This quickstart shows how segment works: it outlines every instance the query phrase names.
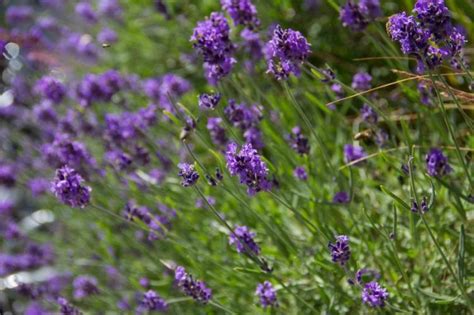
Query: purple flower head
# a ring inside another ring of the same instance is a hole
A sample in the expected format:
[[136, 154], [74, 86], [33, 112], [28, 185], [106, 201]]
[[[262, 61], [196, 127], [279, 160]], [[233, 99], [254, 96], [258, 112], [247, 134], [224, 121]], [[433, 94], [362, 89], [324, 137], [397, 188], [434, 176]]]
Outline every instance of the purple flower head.
[[239, 152], [237, 152], [238, 146], [234, 142], [228, 145], [226, 154], [227, 168], [232, 176], [239, 176], [240, 180], [240, 183], [247, 185], [247, 191], [250, 196], [254, 195], [261, 190], [265, 191], [271, 189], [271, 184], [267, 177], [268, 173], [268, 169], [265, 163], [261, 159], [256, 150], [252, 146], [251, 144], [244, 144]]
[[217, 106], [221, 99], [221, 94], [219, 93], [212, 94], [208, 94], [202, 93], [204, 94], [200, 94], [198, 98], [199, 100], [198, 102], [199, 108], [206, 110], [214, 110]]
[[357, 72], [353, 77], [353, 78], [351, 86], [354, 90], [359, 91], [369, 90], [371, 87], [371, 83], [372, 79], [371, 75], [365, 72]]
[[260, 248], [253, 238], [257, 235], [255, 233], [250, 231], [248, 227], [244, 226], [234, 226], [234, 232], [229, 235], [229, 245], [235, 245], [237, 252], [242, 253], [246, 253], [251, 252], [258, 256], [260, 253]]
[[235, 25], [243, 25], [250, 28], [254, 28], [259, 26], [260, 22], [257, 16], [257, 11], [255, 7], [250, 0], [221, 0], [222, 9], [226, 10], [234, 22]]
[[364, 16], [365, 16], [372, 20], [382, 15], [382, 13], [379, 0], [360, 0], [359, 5], [360, 10]]
[[203, 56], [206, 75], [209, 81], [213, 84], [217, 83], [220, 79], [230, 73], [234, 63], [236, 62], [232, 55], [234, 47], [229, 37], [230, 29], [226, 19], [221, 13], [213, 12], [206, 20], [198, 22], [196, 27], [190, 40], [194, 43], [193, 45], [197, 52]]
[[272, 285], [269, 281], [265, 281], [265, 282], [258, 284], [255, 294], [259, 297], [260, 301], [260, 303], [264, 308], [269, 307], [274, 307], [278, 306], [278, 304], [276, 292]]
[[450, 27], [450, 14], [449, 10], [446, 6], [444, 0], [418, 0], [415, 4], [413, 11], [414, 14], [420, 22], [422, 26], [427, 28], [431, 32], [436, 35], [445, 33]]
[[212, 297], [212, 290], [206, 286], [206, 284], [202, 281], [194, 280], [192, 276], [186, 273], [185, 267], [178, 266], [175, 270], [175, 279], [179, 288], [181, 289], [183, 293], [191, 297], [198, 302], [205, 304], [209, 302]]
[[351, 254], [349, 243], [349, 237], [348, 237], [344, 235], [341, 235], [336, 237], [336, 241], [333, 243], [329, 243], [328, 247], [330, 251], [332, 257], [332, 261], [339, 264], [341, 266], [343, 266], [349, 261]]
[[335, 83], [331, 85], [331, 89], [335, 94], [338, 99], [343, 98], [345, 95], [345, 93], [342, 85], [337, 83]]
[[7, 164], [0, 162], [0, 185], [6, 186], [7, 187], [11, 187], [15, 186], [16, 182], [16, 174], [17, 172], [13, 164]]
[[368, 104], [364, 104], [360, 111], [360, 113], [362, 120], [369, 124], [376, 124], [378, 120], [378, 115], [376, 111], [369, 105]]
[[38, 80], [35, 86], [35, 91], [43, 97], [55, 103], [55, 104], [59, 104], [63, 99], [66, 94], [66, 89], [64, 85], [60, 81], [53, 77], [49, 76], [45, 76]]
[[268, 68], [267, 72], [272, 74], [279, 80], [288, 78], [291, 73], [297, 76], [300, 74], [299, 66], [305, 61], [311, 52], [310, 45], [302, 34], [298, 31], [290, 29], [284, 29], [279, 25], [277, 25], [274, 30], [272, 38], [267, 44], [266, 53]]
[[180, 97], [191, 89], [191, 84], [185, 79], [177, 75], [170, 73], [158, 78], [153, 78], [146, 80], [143, 84], [143, 89], [146, 95], [161, 106], [161, 108], [174, 113], [175, 109], [171, 102]]
[[43, 178], [32, 178], [28, 183], [28, 187], [30, 188], [31, 192], [34, 197], [37, 197], [43, 194], [48, 191], [51, 185], [49, 181], [47, 179]]
[[250, 56], [251, 60], [256, 61], [262, 58], [263, 56], [263, 44], [260, 38], [260, 37], [259, 33], [253, 31], [246, 28], [240, 34], [240, 35], [244, 42], [243, 41], [243, 46], [245, 50]]
[[368, 25], [368, 21], [366, 17], [363, 13], [361, 7], [357, 4], [355, 4], [350, 0], [341, 8], [339, 16], [343, 26], [349, 28], [353, 31], [361, 31], [365, 29]]
[[358, 160], [367, 156], [363, 148], [359, 146], [355, 146], [348, 144], [344, 146], [344, 161], [347, 163]]
[[342, 191], [336, 193], [333, 198], [333, 203], [340, 204], [345, 204], [350, 202], [350, 197], [348, 193], [344, 191]]
[[212, 139], [214, 143], [218, 146], [224, 146], [227, 144], [228, 140], [225, 129], [222, 125], [223, 123], [222, 118], [218, 117], [209, 117], [208, 120], [207, 124], [207, 128], [209, 131]]
[[401, 12], [390, 17], [387, 26], [387, 31], [392, 39], [399, 42], [401, 46], [402, 52], [405, 54], [410, 54], [417, 53], [424, 50], [427, 46], [430, 33], [423, 29], [415, 19], [413, 16], [407, 16], [406, 12]]
[[448, 163], [448, 159], [443, 153], [440, 149], [434, 148], [433, 147], [425, 157], [427, 171], [430, 176], [440, 177], [445, 175], [451, 172], [452, 170], [451, 166]]
[[98, 33], [97, 38], [97, 40], [101, 43], [113, 44], [113, 43], [117, 42], [118, 38], [117, 33], [113, 30], [109, 28], [104, 28]]
[[99, 292], [97, 279], [95, 277], [87, 275], [83, 275], [76, 277], [73, 282], [74, 294], [74, 298], [78, 299], [82, 299], [87, 297], [91, 295], [98, 294]]
[[58, 297], [57, 300], [58, 305], [60, 306], [60, 314], [63, 315], [79, 315], [83, 314], [66, 299], [62, 297]]
[[363, 303], [375, 308], [376, 307], [384, 307], [385, 305], [385, 301], [388, 299], [389, 295], [386, 289], [385, 289], [379, 285], [376, 281], [373, 281], [366, 284], [362, 292], [362, 299]]
[[297, 126], [293, 128], [291, 133], [288, 138], [291, 146], [295, 151], [301, 155], [308, 154], [309, 154], [310, 148], [309, 142], [308, 138], [304, 135], [303, 134], [301, 128]]
[[295, 168], [293, 172], [294, 177], [300, 180], [305, 181], [308, 179], [308, 175], [305, 168], [303, 166], [299, 166]]
[[228, 106], [224, 110], [224, 114], [233, 125], [243, 130], [246, 130], [253, 126], [256, 126], [261, 119], [262, 118], [261, 113], [257, 106], [248, 106], [244, 103], [236, 104], [235, 100], [231, 99], [230, 98]]
[[168, 306], [165, 300], [153, 290], [149, 290], [143, 294], [143, 297], [138, 308], [139, 310], [146, 311], [166, 311]]
[[9, 5], [5, 13], [5, 21], [10, 25], [14, 26], [18, 26], [23, 25], [31, 21], [33, 17], [33, 8], [29, 6], [25, 5]]
[[91, 188], [83, 185], [83, 178], [73, 169], [67, 166], [64, 166], [56, 171], [56, 176], [52, 184], [51, 190], [56, 197], [63, 203], [69, 206], [83, 208], [88, 205], [90, 200], [90, 196]]
[[89, 23], [94, 24], [98, 22], [98, 18], [97, 14], [92, 7], [92, 5], [88, 2], [83, 1], [85, 2], [80, 2], [76, 4], [75, 11], [84, 21], [85, 22]]
[[244, 134], [245, 142], [251, 144], [253, 148], [257, 150], [261, 150], [264, 146], [263, 138], [262, 133], [260, 129], [256, 127], [250, 127], [250, 128], [246, 130]]
[[33, 107], [33, 113], [35, 117], [38, 121], [42, 123], [55, 125], [58, 121], [58, 116], [56, 111], [53, 106], [52, 102], [48, 100], [45, 100], [38, 104]]
[[194, 166], [194, 165], [186, 163], [179, 163], [178, 166], [180, 170], [178, 174], [179, 177], [182, 177], [182, 181], [181, 183], [183, 187], [187, 187], [191, 186], [195, 184], [199, 178], [199, 174], [195, 171]]
[[418, 84], [417, 88], [420, 95], [420, 99], [421, 103], [428, 106], [432, 106], [433, 105], [431, 100], [433, 96], [433, 92], [434, 93], [432, 88], [430, 85], [423, 81], [422, 81]]

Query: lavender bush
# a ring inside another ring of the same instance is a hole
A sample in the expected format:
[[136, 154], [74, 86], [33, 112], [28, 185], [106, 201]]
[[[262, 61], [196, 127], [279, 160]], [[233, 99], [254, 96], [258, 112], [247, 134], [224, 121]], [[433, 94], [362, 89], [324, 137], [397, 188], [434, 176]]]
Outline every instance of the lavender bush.
[[375, 0], [321, 1], [192, 0], [26, 0], [0, 2], [0, 140], [0, 314], [53, 314], [471, 314], [474, 306], [472, 223], [474, 216], [473, 137], [474, 74], [471, 70], [474, 27], [470, 0], [379, 1]]

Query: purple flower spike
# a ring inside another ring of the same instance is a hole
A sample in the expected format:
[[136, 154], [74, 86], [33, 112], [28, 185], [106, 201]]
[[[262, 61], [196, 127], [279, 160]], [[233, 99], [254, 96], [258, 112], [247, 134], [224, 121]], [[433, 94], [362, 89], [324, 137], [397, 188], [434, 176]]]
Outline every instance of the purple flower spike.
[[308, 179], [308, 175], [306, 170], [303, 166], [299, 166], [295, 168], [293, 172], [294, 177], [302, 181], [306, 181]]
[[251, 251], [256, 255], [260, 255], [260, 248], [253, 239], [256, 235], [255, 233], [250, 231], [247, 226], [236, 226], [234, 229], [234, 233], [229, 234], [229, 245], [235, 245], [238, 253], [243, 253]]
[[349, 243], [349, 237], [348, 237], [344, 235], [341, 235], [336, 237], [336, 241], [333, 243], [329, 243], [328, 247], [331, 253], [332, 259], [333, 262], [337, 263], [341, 266], [343, 266], [349, 261], [351, 254]]
[[451, 166], [448, 163], [448, 159], [443, 153], [440, 149], [432, 148], [425, 158], [427, 171], [430, 176], [439, 177], [443, 176], [451, 172], [452, 170]]
[[149, 290], [143, 294], [143, 297], [138, 307], [139, 310], [144, 311], [159, 311], [163, 312], [166, 311], [168, 306], [165, 300], [153, 290]]
[[379, 307], [384, 307], [385, 305], [385, 301], [388, 299], [389, 295], [386, 289], [385, 289], [379, 285], [376, 281], [373, 281], [366, 284], [362, 292], [362, 300], [364, 304], [368, 304], [370, 306], [374, 308]]
[[82, 275], [84, 276], [78, 276], [78, 277], [74, 279], [73, 285], [74, 289], [74, 297], [77, 299], [82, 299], [91, 295], [93, 295], [99, 293], [98, 284], [97, 279], [94, 277], [86, 275]]
[[193, 165], [186, 163], [179, 163], [178, 166], [180, 170], [178, 174], [178, 176], [182, 177], [183, 178], [182, 183], [181, 183], [183, 187], [188, 187], [194, 185], [197, 181], [199, 179], [199, 175], [195, 170]]
[[192, 276], [187, 273], [184, 267], [178, 266], [175, 271], [175, 279], [179, 287], [186, 295], [190, 296], [195, 300], [200, 303], [207, 304], [212, 297], [212, 290], [206, 286], [206, 284], [202, 281], [194, 280]]
[[259, 297], [260, 301], [260, 304], [265, 308], [270, 307], [274, 307], [278, 306], [278, 304], [276, 292], [272, 285], [269, 281], [265, 281], [265, 282], [258, 284], [255, 294]]
[[358, 146], [355, 146], [348, 144], [344, 146], [344, 159], [346, 163], [350, 163], [350, 162], [358, 160], [366, 156], [366, 154], [363, 148]]
[[75, 170], [66, 166], [64, 166], [56, 171], [56, 176], [53, 182], [51, 189], [53, 193], [59, 200], [65, 204], [74, 208], [78, 207], [83, 208], [89, 204], [91, 188], [83, 185], [84, 180]]
[[255, 7], [250, 0], [221, 0], [221, 5], [223, 9], [227, 11], [234, 22], [235, 25], [242, 25], [246, 26], [250, 28], [254, 28], [260, 25], [260, 21], [257, 17], [257, 11]]

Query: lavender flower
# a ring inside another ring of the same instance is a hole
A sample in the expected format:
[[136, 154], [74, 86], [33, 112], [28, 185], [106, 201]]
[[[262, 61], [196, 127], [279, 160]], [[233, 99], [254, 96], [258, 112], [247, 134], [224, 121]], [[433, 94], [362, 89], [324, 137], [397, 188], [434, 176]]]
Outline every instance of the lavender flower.
[[369, 124], [376, 124], [378, 120], [378, 115], [377, 113], [370, 105], [364, 104], [360, 111], [360, 113], [362, 120]]
[[254, 239], [256, 235], [255, 233], [250, 231], [248, 227], [244, 226], [235, 226], [234, 232], [229, 235], [229, 245], [235, 245], [237, 252], [242, 253], [249, 253], [249, 251], [258, 256], [260, 253], [260, 247], [256, 243]]
[[110, 18], [118, 20], [121, 19], [122, 14], [123, 10], [118, 0], [101, 0], [99, 1], [98, 2], [98, 12], [102, 15], [104, 15]]
[[336, 241], [333, 243], [329, 243], [328, 247], [331, 253], [332, 259], [333, 262], [337, 263], [341, 266], [343, 266], [349, 261], [351, 254], [349, 243], [349, 237], [348, 237], [344, 235], [341, 235], [336, 237]]
[[58, 297], [57, 300], [57, 302], [60, 307], [60, 311], [61, 315], [79, 315], [83, 314], [66, 299], [62, 297]]
[[259, 297], [260, 301], [260, 304], [265, 308], [270, 307], [274, 307], [278, 306], [278, 304], [276, 292], [272, 285], [269, 281], [265, 281], [265, 282], [258, 284], [255, 294]]
[[55, 104], [59, 104], [63, 99], [66, 94], [66, 89], [64, 85], [60, 81], [53, 77], [49, 76], [44, 76], [36, 83], [35, 87], [35, 91], [43, 97], [55, 103]]
[[217, 106], [220, 101], [221, 97], [221, 93], [210, 94], [206, 94], [204, 93], [199, 95], [199, 99], [198, 104], [201, 109], [207, 109], [214, 110]]
[[153, 290], [149, 290], [143, 294], [143, 297], [138, 308], [141, 311], [162, 311], [162, 312], [166, 311], [168, 306], [165, 300], [161, 297], [154, 291]]
[[89, 204], [91, 188], [82, 184], [84, 180], [75, 170], [67, 166], [64, 166], [56, 171], [56, 176], [53, 182], [51, 189], [53, 193], [60, 201], [69, 206], [83, 208]]
[[254, 106], [248, 106], [244, 103], [236, 104], [235, 100], [231, 99], [230, 98], [228, 106], [224, 110], [224, 114], [233, 125], [243, 130], [247, 130], [251, 127], [255, 127], [261, 119], [261, 113], [257, 106], [253, 105]]
[[11, 164], [5, 164], [0, 162], [0, 185], [3, 185], [7, 187], [11, 187], [15, 186], [16, 182], [16, 172], [15, 167]]
[[210, 83], [215, 84], [230, 72], [236, 60], [232, 56], [234, 46], [230, 40], [229, 36], [230, 30], [229, 26], [225, 18], [221, 13], [213, 12], [208, 19], [199, 22], [194, 30], [191, 40], [194, 44], [195, 49], [203, 56], [206, 75]]
[[333, 203], [340, 204], [345, 204], [350, 202], [350, 197], [348, 193], [344, 191], [342, 191], [336, 193], [333, 198]]
[[185, 267], [178, 266], [175, 271], [175, 279], [180, 289], [187, 295], [192, 297], [196, 301], [204, 304], [208, 303], [212, 296], [212, 290], [206, 286], [206, 284], [202, 281], [194, 280], [192, 276], [186, 273]]
[[244, 144], [239, 152], [237, 152], [238, 146], [234, 142], [228, 145], [226, 154], [227, 168], [232, 176], [239, 176], [240, 180], [240, 183], [247, 185], [247, 191], [250, 196], [254, 195], [260, 191], [270, 190], [271, 184], [267, 178], [268, 172], [267, 166], [261, 159], [256, 150], [252, 146], [251, 144]]
[[427, 171], [430, 176], [440, 177], [445, 175], [451, 172], [452, 170], [451, 166], [448, 163], [448, 158], [444, 155], [440, 149], [432, 148], [425, 158]]
[[379, 285], [376, 281], [373, 281], [366, 284], [362, 292], [362, 299], [363, 303], [375, 308], [376, 307], [384, 307], [385, 305], [385, 301], [388, 299], [389, 295], [386, 289], [385, 289]]
[[5, 20], [8, 24], [13, 26], [16, 25], [23, 25], [31, 20], [33, 16], [33, 8], [29, 6], [25, 5], [9, 5], [6, 10], [5, 15]]
[[98, 284], [97, 280], [95, 277], [86, 275], [82, 275], [75, 278], [73, 282], [74, 292], [74, 297], [77, 299], [82, 299], [91, 295], [93, 295], [99, 293]]
[[450, 23], [450, 13], [448, 9], [445, 4], [444, 0], [418, 0], [415, 4], [413, 12], [416, 17], [421, 23], [422, 26], [427, 28], [431, 33], [438, 35], [443, 34], [449, 31], [451, 26]]
[[[363, 148], [358, 146], [355, 146], [348, 144], [344, 146], [344, 161], [347, 163], [358, 160], [367, 156]], [[358, 164], [360, 163], [355, 163]]]
[[207, 124], [207, 128], [209, 131], [212, 139], [215, 144], [219, 146], [224, 146], [227, 144], [228, 140], [225, 128], [222, 126], [223, 122], [221, 118], [219, 117], [209, 117], [208, 120]]
[[89, 23], [94, 24], [98, 22], [98, 17], [96, 13], [93, 9], [91, 4], [88, 2], [80, 2], [76, 4], [75, 11], [85, 22]]
[[187, 187], [191, 186], [195, 184], [199, 178], [199, 175], [195, 170], [193, 165], [186, 163], [179, 163], [178, 166], [180, 170], [178, 174], [178, 176], [182, 177], [183, 178], [181, 183], [183, 187]]
[[97, 39], [100, 43], [104, 43], [111, 44], [116, 43], [118, 39], [117, 33], [113, 30], [109, 28], [104, 28], [98, 33], [97, 38]]
[[230, 16], [233, 20], [235, 25], [242, 25], [246, 26], [250, 28], [259, 27], [260, 22], [257, 17], [257, 11], [255, 7], [250, 0], [221, 0], [221, 4], [222, 8], [228, 12]]
[[308, 175], [305, 168], [303, 166], [299, 166], [295, 168], [293, 172], [294, 177], [300, 180], [305, 181], [308, 179]]
[[297, 126], [292, 129], [292, 133], [288, 136], [290, 143], [291, 147], [298, 153], [301, 155], [308, 154], [310, 150], [309, 141], [307, 137], [303, 135], [302, 130], [299, 126]]
[[250, 128], [246, 130], [244, 134], [245, 142], [251, 144], [253, 148], [257, 150], [261, 150], [264, 146], [263, 138], [262, 133], [260, 129], [256, 127], [250, 127]]
[[360, 10], [363, 15], [367, 17], [371, 20], [373, 20], [378, 17], [382, 15], [382, 13], [379, 0], [360, 0], [359, 4]]
[[371, 84], [372, 78], [369, 73], [363, 72], [357, 72], [353, 77], [352, 83], [351, 86], [354, 90], [359, 91], [363, 91], [368, 90], [371, 88]]
[[305, 61], [311, 52], [310, 45], [305, 38], [300, 32], [289, 29], [284, 29], [279, 25], [277, 25], [274, 30], [272, 39], [267, 43], [266, 50], [266, 54], [268, 66], [267, 72], [273, 74], [278, 80], [287, 79], [291, 73], [299, 77], [300, 71], [299, 66]]
[[350, 0], [341, 8], [339, 17], [344, 27], [349, 27], [353, 31], [360, 31], [364, 30], [367, 26], [368, 22], [361, 9], [359, 5], [355, 4]]

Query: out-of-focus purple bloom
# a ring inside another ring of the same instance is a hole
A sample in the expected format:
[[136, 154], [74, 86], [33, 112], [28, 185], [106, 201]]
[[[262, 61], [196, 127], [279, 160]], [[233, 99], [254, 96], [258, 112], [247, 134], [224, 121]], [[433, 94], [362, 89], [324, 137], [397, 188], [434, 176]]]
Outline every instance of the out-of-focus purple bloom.
[[375, 134], [375, 138], [374, 140], [378, 147], [384, 147], [389, 139], [389, 135], [386, 131], [385, 129], [378, 129]]
[[238, 104], [232, 99], [230, 99], [228, 106], [224, 109], [224, 113], [228, 119], [234, 126], [239, 128], [243, 130], [246, 130], [253, 126], [256, 126], [261, 119], [262, 118], [261, 113], [257, 106], [253, 105], [254, 106], [248, 106], [244, 103]]
[[180, 266], [175, 269], [175, 279], [179, 287], [186, 295], [190, 296], [195, 300], [199, 302], [204, 304], [208, 303], [212, 296], [212, 290], [206, 286], [206, 284], [202, 281], [194, 280], [192, 276], [188, 274], [184, 268]]
[[24, 315], [48, 315], [51, 313], [47, 311], [37, 302], [31, 302], [26, 308], [24, 312]]
[[[363, 148], [359, 146], [355, 146], [348, 144], [344, 146], [344, 161], [347, 163], [358, 160], [367, 156]], [[358, 164], [360, 163], [355, 163]]]
[[122, 17], [123, 10], [118, 0], [99, 0], [98, 5], [98, 12], [102, 15], [104, 15], [110, 18], [118, 20]]
[[333, 197], [333, 203], [341, 204], [345, 204], [350, 202], [350, 197], [348, 193], [344, 191], [340, 191], [342, 192], [337, 192]]
[[5, 21], [10, 25], [14, 26], [18, 26], [23, 25], [31, 21], [33, 16], [33, 8], [29, 6], [25, 5], [11, 5], [7, 7], [5, 14]]
[[329, 243], [328, 247], [330, 251], [332, 258], [333, 263], [337, 263], [341, 266], [343, 266], [349, 261], [351, 254], [349, 243], [349, 237], [348, 237], [344, 235], [341, 235], [336, 237], [336, 241], [333, 243]]
[[150, 282], [148, 278], [144, 277], [143, 277], [139, 279], [139, 283], [142, 287], [146, 289], [149, 288], [150, 284]]
[[98, 294], [99, 292], [97, 279], [95, 277], [87, 275], [83, 275], [76, 277], [73, 282], [74, 292], [74, 298], [78, 299], [82, 299], [87, 297], [91, 295]]
[[365, 277], [366, 278], [368, 277], [372, 279], [375, 278], [377, 281], [380, 277], [380, 275], [376, 270], [365, 268], [364, 268], [357, 270], [355, 280], [356, 278], [357, 283], [362, 284], [364, 284], [366, 281]]
[[14, 165], [0, 162], [0, 185], [6, 186], [7, 187], [11, 187], [15, 186], [16, 182], [16, 171]]
[[371, 88], [371, 84], [372, 78], [369, 73], [363, 72], [357, 72], [353, 77], [352, 83], [351, 86], [354, 90], [359, 91], [363, 91], [368, 90]]
[[143, 297], [139, 304], [138, 309], [141, 311], [159, 311], [163, 312], [167, 310], [167, 306], [168, 306], [165, 300], [154, 291], [153, 290], [149, 290], [143, 294]]
[[146, 95], [159, 104], [162, 108], [166, 110], [174, 113], [175, 109], [172, 103], [175, 99], [181, 96], [187, 92], [191, 89], [191, 84], [185, 79], [177, 75], [171, 74], [167, 74], [159, 78], [154, 78], [146, 80], [143, 84], [143, 89]]
[[310, 147], [308, 138], [304, 135], [303, 136], [302, 129], [298, 126], [297, 126], [293, 128], [291, 133], [288, 138], [289, 138], [290, 144], [293, 149], [298, 153], [301, 155], [308, 154], [310, 150]]
[[63, 99], [66, 94], [66, 88], [60, 81], [53, 77], [49, 76], [45, 76], [38, 80], [35, 86], [35, 91], [43, 97], [55, 103], [55, 104], [59, 104]]
[[387, 290], [380, 286], [376, 281], [374, 281], [367, 283], [364, 287], [362, 293], [362, 299], [363, 303], [375, 308], [376, 307], [384, 307], [385, 303], [389, 296]]
[[379, 0], [360, 0], [359, 4], [360, 10], [364, 16], [365, 16], [372, 20], [382, 15], [382, 13]]
[[113, 43], [117, 42], [118, 38], [117, 33], [113, 30], [109, 28], [104, 28], [98, 33], [97, 38], [97, 40], [101, 43], [113, 44]]
[[214, 197], [208, 196], [206, 197], [207, 203], [203, 198], [201, 198], [197, 199], [195, 205], [196, 208], [203, 208], [205, 205], [206, 207], [208, 202], [211, 205], [215, 205], [216, 203], [216, 199]]
[[178, 174], [179, 177], [182, 177], [182, 181], [181, 183], [183, 187], [187, 187], [191, 186], [195, 184], [199, 178], [199, 175], [196, 170], [195, 172], [194, 165], [186, 163], [179, 163], [178, 166], [180, 170]]
[[254, 28], [259, 26], [260, 22], [257, 16], [257, 11], [255, 7], [250, 0], [221, 0], [222, 9], [226, 10], [234, 22], [235, 25], [243, 25], [250, 28]]
[[250, 128], [246, 130], [244, 134], [245, 142], [251, 144], [253, 148], [257, 150], [261, 150], [264, 146], [263, 138], [262, 133], [260, 129], [256, 127], [250, 127]]
[[98, 17], [96, 13], [89, 2], [80, 2], [76, 4], [75, 9], [76, 14], [78, 14], [85, 22], [89, 23], [94, 24], [98, 22]]
[[50, 181], [44, 178], [32, 178], [28, 183], [28, 187], [30, 188], [31, 192], [34, 197], [37, 197], [43, 194], [49, 190], [50, 186]]
[[201, 109], [209, 110], [214, 110], [217, 106], [221, 99], [221, 95], [220, 93], [208, 94], [204, 93], [199, 95], [199, 97], [198, 104]]
[[245, 50], [249, 55], [251, 60], [253, 61], [257, 61], [261, 59], [264, 55], [263, 50], [263, 44], [260, 38], [260, 34], [257, 32], [255, 32], [246, 28], [240, 34], [241, 37], [244, 41], [243, 46]]
[[440, 177], [445, 175], [451, 172], [452, 170], [451, 166], [448, 163], [448, 159], [443, 153], [440, 149], [434, 148], [433, 147], [425, 157], [427, 171], [430, 176]]
[[251, 144], [244, 144], [239, 152], [237, 152], [238, 146], [234, 142], [228, 145], [226, 154], [227, 168], [232, 176], [239, 176], [240, 180], [240, 183], [247, 185], [247, 191], [250, 196], [254, 195], [260, 191], [268, 191], [271, 187], [271, 183], [267, 178], [268, 172], [268, 168]]
[[343, 98], [345, 96], [345, 92], [344, 91], [343, 86], [337, 83], [335, 83], [331, 85], [331, 89], [335, 94], [338, 99]]
[[272, 38], [268, 43], [266, 47], [266, 55], [268, 66], [267, 72], [273, 74], [278, 80], [287, 79], [291, 73], [299, 77], [300, 71], [299, 66], [305, 61], [311, 52], [310, 45], [305, 38], [300, 32], [289, 29], [283, 29], [279, 24], [275, 28]]
[[75, 170], [67, 166], [64, 166], [56, 171], [56, 176], [52, 184], [51, 189], [53, 193], [60, 201], [69, 206], [83, 208], [88, 205], [90, 200], [90, 196], [91, 188], [83, 185], [84, 180]]
[[55, 125], [58, 121], [58, 116], [56, 111], [51, 101], [47, 100], [45, 100], [38, 104], [33, 107], [33, 113], [36, 119], [41, 123], [43, 123]]
[[265, 281], [265, 282], [258, 284], [255, 294], [259, 297], [260, 303], [264, 308], [270, 307], [274, 307], [278, 306], [278, 304], [276, 292], [272, 285], [269, 281]]
[[204, 57], [204, 67], [208, 81], [212, 84], [216, 84], [220, 79], [229, 74], [236, 60], [232, 56], [234, 46], [230, 40], [230, 29], [226, 19], [221, 13], [213, 12], [206, 20], [198, 22], [190, 39], [194, 44], [194, 48]]
[[61, 315], [81, 315], [82, 313], [66, 299], [62, 297], [58, 297], [57, 300], [58, 305], [60, 306], [60, 311]]
[[308, 175], [305, 168], [303, 166], [299, 166], [295, 168], [293, 172], [294, 177], [300, 180], [305, 181], [308, 179]]
[[431, 100], [431, 99], [433, 96], [433, 90], [430, 85], [423, 81], [419, 83], [417, 87], [420, 95], [420, 99], [421, 103], [428, 106], [432, 106], [433, 104]]
[[350, 0], [341, 8], [339, 17], [344, 27], [349, 27], [353, 31], [361, 31], [365, 29], [368, 25], [368, 21], [362, 12], [361, 7], [357, 4], [355, 4]]
[[235, 245], [237, 252], [242, 253], [247, 253], [251, 252], [256, 255], [260, 255], [260, 248], [254, 239], [256, 233], [250, 231], [248, 227], [244, 226], [234, 226], [234, 232], [229, 235], [229, 245]]
[[368, 104], [364, 104], [360, 111], [360, 113], [362, 120], [369, 124], [376, 124], [378, 120], [378, 115], [376, 111], [369, 105]]
[[222, 125], [223, 123], [222, 118], [218, 117], [209, 117], [208, 120], [207, 124], [207, 128], [209, 131], [212, 139], [215, 144], [219, 146], [224, 146], [227, 144], [228, 140], [225, 129]]

